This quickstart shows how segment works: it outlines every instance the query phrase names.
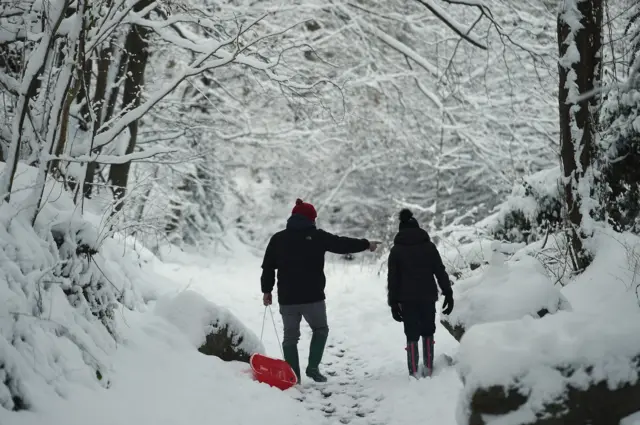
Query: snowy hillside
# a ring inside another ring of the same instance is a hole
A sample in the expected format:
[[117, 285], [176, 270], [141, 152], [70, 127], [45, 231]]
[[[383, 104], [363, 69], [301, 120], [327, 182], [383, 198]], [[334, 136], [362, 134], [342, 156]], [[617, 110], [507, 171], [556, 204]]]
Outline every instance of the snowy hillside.
[[121, 263], [118, 244], [101, 233], [103, 229], [87, 220], [95, 217], [82, 218], [68, 195], [56, 184], [47, 185], [46, 192], [51, 200], [38, 214], [34, 226], [28, 221], [29, 216], [20, 213], [33, 207], [29, 196], [35, 177], [36, 170], [21, 166], [17, 172], [16, 191], [13, 202], [0, 205], [2, 252], [2, 277], [0, 281], [2, 328], [0, 340], [2, 347], [2, 384], [0, 388], [0, 399], [3, 409], [22, 409], [40, 405], [43, 395], [65, 395], [74, 385], [109, 385], [111, 368], [109, 358], [117, 347], [117, 333], [115, 317], [122, 308], [133, 309], [143, 307], [142, 291], [146, 278], [136, 268], [133, 261]]
[[[89, 421], [108, 424], [138, 422], [176, 423], [187, 418], [194, 423], [208, 423], [212, 416], [232, 418], [241, 424], [269, 419], [268, 406], [274, 402], [287, 403], [292, 414], [289, 424], [299, 423], [294, 411], [305, 412], [299, 404], [250, 379], [245, 367], [201, 354], [198, 350], [215, 323], [230, 327], [241, 340], [239, 348], [249, 353], [264, 351], [256, 335], [245, 328], [232, 313], [185, 289], [184, 279], [171, 280], [154, 270], [153, 264], [160, 261], [143, 248], [112, 239], [102, 217], [86, 213], [81, 217], [69, 196], [55, 183], [46, 188], [51, 200], [40, 213], [33, 229], [16, 211], [29, 205], [27, 197], [14, 196], [11, 204], [2, 204], [2, 278], [0, 282], [0, 344], [1, 349], [0, 424], [80, 424]], [[20, 166], [15, 186], [19, 193], [30, 193], [36, 170]], [[247, 397], [266, 407], [258, 410], [243, 410], [241, 401]], [[222, 387], [221, 382], [237, 383]], [[211, 399], [217, 402], [211, 411]]]

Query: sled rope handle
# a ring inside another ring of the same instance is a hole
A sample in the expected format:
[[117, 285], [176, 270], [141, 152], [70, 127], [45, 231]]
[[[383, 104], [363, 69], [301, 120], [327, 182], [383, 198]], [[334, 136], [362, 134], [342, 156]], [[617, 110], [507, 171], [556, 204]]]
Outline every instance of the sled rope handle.
[[282, 345], [281, 345], [276, 325], [275, 320], [271, 306], [265, 306], [265, 309], [263, 317], [262, 328], [260, 338], [261, 343], [263, 340], [264, 330], [266, 319], [267, 310], [269, 310], [271, 317], [275, 333], [282, 356], [284, 359], [284, 355]]

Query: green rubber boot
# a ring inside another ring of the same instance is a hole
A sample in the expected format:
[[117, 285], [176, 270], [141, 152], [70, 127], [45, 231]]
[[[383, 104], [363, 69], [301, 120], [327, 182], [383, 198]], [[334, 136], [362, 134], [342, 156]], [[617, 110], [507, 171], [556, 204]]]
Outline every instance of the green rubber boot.
[[308, 365], [306, 371], [307, 376], [317, 382], [327, 382], [327, 378], [321, 374], [319, 369], [328, 335], [325, 334], [315, 333], [311, 337]]
[[283, 345], [283, 349], [284, 359], [291, 367], [296, 375], [298, 380], [298, 384], [302, 383], [301, 382], [300, 367], [297, 345]]

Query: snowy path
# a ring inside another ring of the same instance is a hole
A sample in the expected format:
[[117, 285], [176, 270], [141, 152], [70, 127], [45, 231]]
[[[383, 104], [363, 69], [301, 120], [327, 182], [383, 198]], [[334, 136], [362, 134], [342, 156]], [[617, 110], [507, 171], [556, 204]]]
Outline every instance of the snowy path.
[[[330, 424], [380, 425], [387, 424], [412, 424], [418, 421], [436, 421], [440, 425], [455, 424], [455, 405], [461, 385], [454, 368], [441, 367], [431, 379], [416, 380], [408, 378], [404, 350], [405, 342], [402, 326], [393, 320], [386, 305], [385, 280], [377, 276], [370, 270], [354, 266], [334, 266], [328, 270], [328, 299], [327, 303], [330, 331], [329, 347], [323, 361], [325, 370], [335, 374], [327, 384], [304, 383], [302, 388], [321, 388], [324, 392], [333, 394], [322, 401], [316, 396], [305, 400], [309, 408], [316, 408], [318, 402], [322, 403]], [[436, 336], [436, 356], [446, 353], [450, 355], [455, 353], [457, 342], [443, 329], [438, 329]], [[308, 335], [301, 345], [301, 352], [306, 353]], [[437, 366], [445, 366], [440, 356]]]
[[[65, 380], [51, 379], [57, 395], [53, 397], [42, 388], [29, 387], [38, 408], [28, 412], [9, 412], [0, 408], [0, 424], [35, 425], [46, 423], [53, 425], [136, 425], [152, 423], [156, 425], [208, 425], [215, 423], [234, 425], [253, 425], [260, 423], [287, 425], [400, 425], [422, 423], [454, 425], [456, 403], [462, 386], [453, 367], [443, 367], [432, 379], [410, 380], [405, 367], [404, 337], [401, 324], [393, 321], [385, 302], [385, 278], [376, 276], [374, 268], [336, 263], [327, 267], [327, 299], [330, 335], [322, 367], [331, 379], [327, 384], [316, 384], [303, 377], [303, 385], [283, 392], [252, 380], [246, 363], [230, 363], [200, 354], [186, 335], [153, 311], [153, 306], [146, 312], [119, 311], [119, 348], [111, 354], [107, 377], [109, 390], [75, 379], [76, 370], [65, 370]], [[227, 307], [252, 330], [259, 334], [264, 316], [259, 285], [260, 260], [251, 256], [212, 260], [176, 253], [170, 265], [153, 260], [148, 266], [169, 279], [157, 279], [149, 290], [170, 296], [188, 288], [216, 303]], [[456, 354], [457, 342], [439, 327], [436, 336], [436, 361], [441, 353]], [[268, 354], [279, 358], [280, 352], [272, 323], [265, 325], [264, 342]], [[299, 345], [302, 367], [306, 367], [310, 330], [305, 323]], [[274, 305], [274, 316], [278, 333], [283, 332], [280, 317]]]
[[294, 394], [295, 398], [300, 401], [310, 410], [320, 410], [332, 422], [345, 424], [352, 423], [365, 423], [374, 425], [384, 423], [375, 419], [370, 421], [369, 417], [374, 417], [380, 402], [384, 400], [384, 394], [369, 387], [368, 383], [370, 372], [357, 373], [367, 365], [364, 360], [349, 354], [346, 349], [341, 347], [346, 347], [342, 340], [336, 344], [328, 344], [322, 368], [331, 379], [328, 383], [322, 385], [305, 382], [299, 391], [300, 395]]
[[[425, 421], [434, 421], [440, 425], [455, 425], [455, 407], [462, 384], [453, 368], [444, 366], [430, 379], [414, 380], [407, 376], [404, 346], [405, 342], [401, 324], [394, 322], [386, 305], [385, 276], [377, 276], [374, 268], [336, 263], [327, 265], [327, 305], [330, 333], [322, 367], [331, 380], [325, 384], [313, 383], [303, 377], [303, 386], [284, 393], [300, 401], [307, 409], [323, 414], [328, 424], [402, 425]], [[194, 266], [176, 266], [164, 269], [162, 273], [173, 279], [180, 280], [213, 301], [228, 306], [251, 328], [259, 332], [264, 312], [259, 289], [259, 262], [253, 258], [238, 266], [235, 259], [223, 267], [216, 266], [215, 270]], [[443, 366], [441, 354], [456, 355], [457, 343], [439, 324], [435, 339], [436, 362]], [[269, 355], [280, 357], [280, 351], [268, 314], [264, 340]], [[306, 366], [310, 333], [308, 326], [303, 321], [302, 336], [299, 345], [302, 369]], [[273, 309], [277, 329], [281, 334], [282, 326], [276, 304]]]

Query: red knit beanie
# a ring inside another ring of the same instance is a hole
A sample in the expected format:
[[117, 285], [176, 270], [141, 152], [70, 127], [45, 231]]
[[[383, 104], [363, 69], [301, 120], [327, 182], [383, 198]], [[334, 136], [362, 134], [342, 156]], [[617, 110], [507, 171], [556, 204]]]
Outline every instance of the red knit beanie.
[[304, 216], [312, 221], [315, 221], [317, 217], [317, 212], [312, 204], [303, 202], [301, 199], [297, 199], [296, 204], [292, 210], [292, 214], [299, 214]]

